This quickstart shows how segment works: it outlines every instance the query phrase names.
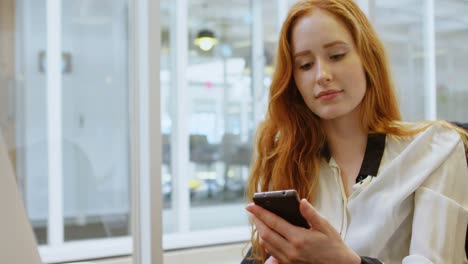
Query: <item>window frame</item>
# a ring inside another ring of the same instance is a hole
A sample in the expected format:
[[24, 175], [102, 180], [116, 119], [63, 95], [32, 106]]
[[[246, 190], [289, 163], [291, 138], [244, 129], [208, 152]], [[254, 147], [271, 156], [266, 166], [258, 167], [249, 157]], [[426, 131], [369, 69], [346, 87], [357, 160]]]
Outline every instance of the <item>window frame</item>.
[[[133, 255], [135, 263], [162, 263], [162, 225], [161, 214], [162, 210], [160, 174], [161, 160], [160, 118], [159, 107], [159, 62], [160, 28], [158, 16], [153, 15], [159, 13], [159, 0], [129, 0], [129, 4], [131, 36], [129, 53], [131, 57], [129, 71], [131, 96], [130, 101], [132, 121], [131, 126], [131, 144], [132, 236], [74, 241], [64, 241], [63, 209], [62, 166], [61, 144], [59, 140], [49, 140], [49, 191], [48, 244], [39, 246], [39, 250], [43, 263], [54, 263], [128, 255]], [[49, 55], [47, 60], [48, 68], [47, 79], [48, 117], [49, 139], [61, 138], [61, 84], [62, 78], [60, 69], [61, 31], [61, 0], [47, 0], [47, 49]]]

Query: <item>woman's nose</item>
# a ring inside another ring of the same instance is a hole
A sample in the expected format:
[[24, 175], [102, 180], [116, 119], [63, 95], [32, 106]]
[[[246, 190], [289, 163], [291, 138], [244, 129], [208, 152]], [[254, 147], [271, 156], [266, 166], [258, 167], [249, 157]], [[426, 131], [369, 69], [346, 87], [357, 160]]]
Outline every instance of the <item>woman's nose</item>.
[[327, 63], [322, 61], [318, 61], [317, 64], [317, 83], [321, 86], [325, 86], [329, 84], [332, 80], [332, 76], [329, 68]]

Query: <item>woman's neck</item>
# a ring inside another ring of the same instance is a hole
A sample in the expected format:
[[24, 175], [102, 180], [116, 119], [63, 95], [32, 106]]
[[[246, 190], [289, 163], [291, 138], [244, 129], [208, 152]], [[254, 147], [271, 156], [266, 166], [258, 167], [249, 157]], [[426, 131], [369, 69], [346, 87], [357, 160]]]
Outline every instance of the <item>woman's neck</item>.
[[367, 132], [362, 128], [358, 119], [346, 118], [342, 118], [339, 120], [324, 120], [323, 125], [326, 135], [328, 147], [331, 155], [339, 166], [341, 172], [340, 174], [345, 192], [345, 196], [349, 197], [353, 191], [353, 187], [355, 183], [363, 162], [367, 143]]
[[363, 160], [367, 142], [367, 132], [361, 125], [360, 118], [347, 118], [339, 118], [331, 120], [322, 120], [322, 124], [326, 135], [328, 147], [331, 155], [338, 163], [347, 163], [355, 161], [358, 159]]

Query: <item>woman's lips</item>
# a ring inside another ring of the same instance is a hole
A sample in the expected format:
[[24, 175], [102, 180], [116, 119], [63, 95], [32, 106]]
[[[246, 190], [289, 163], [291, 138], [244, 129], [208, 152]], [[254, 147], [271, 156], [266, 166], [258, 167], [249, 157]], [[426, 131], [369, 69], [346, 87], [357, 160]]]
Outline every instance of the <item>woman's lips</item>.
[[317, 99], [326, 100], [331, 100], [337, 97], [342, 91], [340, 90], [335, 90], [331, 91], [325, 91], [321, 92], [317, 95]]

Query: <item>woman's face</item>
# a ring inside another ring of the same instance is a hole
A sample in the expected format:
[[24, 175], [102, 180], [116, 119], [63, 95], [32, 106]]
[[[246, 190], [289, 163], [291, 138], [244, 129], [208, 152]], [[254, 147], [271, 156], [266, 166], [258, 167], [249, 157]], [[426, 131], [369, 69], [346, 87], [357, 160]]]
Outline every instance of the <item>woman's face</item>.
[[293, 65], [293, 75], [296, 85], [309, 109], [322, 119], [327, 120], [343, 117], [357, 110], [366, 92], [366, 80], [364, 70], [359, 56], [356, 50], [353, 39], [346, 27], [326, 11], [316, 9], [310, 14], [303, 17], [298, 20], [292, 31]]

